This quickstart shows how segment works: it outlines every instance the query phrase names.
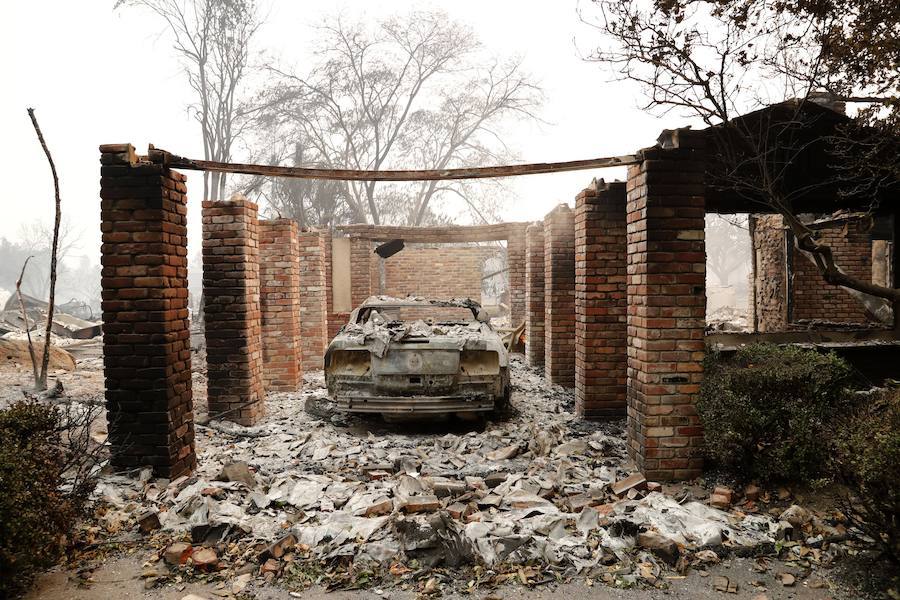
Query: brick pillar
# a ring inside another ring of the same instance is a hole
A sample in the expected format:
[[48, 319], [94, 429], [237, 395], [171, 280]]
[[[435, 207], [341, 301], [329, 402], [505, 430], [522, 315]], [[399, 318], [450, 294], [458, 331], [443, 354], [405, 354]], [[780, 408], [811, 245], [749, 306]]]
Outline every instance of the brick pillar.
[[544, 227], [542, 223], [536, 223], [527, 227], [526, 234], [526, 270], [525, 283], [526, 295], [525, 299], [526, 307], [526, 358], [529, 366], [540, 366], [544, 365], [545, 339], [544, 319], [545, 315], [545, 282], [544, 273], [545, 269], [544, 248]]
[[627, 343], [627, 300], [626, 186], [624, 182], [605, 183], [602, 179], [583, 191], [576, 198], [575, 221], [575, 380], [577, 413], [586, 418], [620, 417], [626, 415]]
[[196, 468], [194, 440], [187, 276], [186, 177], [159, 165], [137, 159], [131, 144], [100, 145], [101, 159], [102, 303], [105, 394], [112, 465], [127, 469], [151, 464], [158, 477], [176, 478]]
[[703, 435], [695, 408], [695, 400], [700, 388], [704, 350], [705, 305], [704, 176], [701, 139], [687, 129], [668, 133], [663, 146], [644, 150], [641, 164], [629, 167], [627, 188], [628, 286], [628, 433], [629, 451], [637, 466], [650, 479], [665, 480], [693, 478], [701, 473], [702, 463], [699, 453]]
[[544, 218], [545, 268], [545, 374], [550, 381], [571, 388], [575, 386], [575, 293], [574, 212], [565, 204], [560, 204]]
[[259, 291], [260, 287], [257, 205], [244, 198], [237, 197], [227, 201], [203, 201], [203, 285], [208, 374], [208, 412], [211, 416], [228, 412], [222, 417], [243, 425], [253, 425], [264, 413], [264, 387], [263, 380]]
[[526, 310], [525, 305], [526, 301], [525, 280], [526, 275], [525, 242], [526, 223], [517, 223], [508, 225], [507, 250], [508, 276], [510, 296], [510, 327], [517, 327], [525, 318]]
[[260, 295], [262, 342], [264, 367], [263, 374], [265, 389], [275, 391], [296, 391], [302, 382], [301, 355], [301, 337], [300, 259], [298, 249], [298, 227], [295, 221], [289, 219], [259, 220]]
[[351, 295], [352, 307], [355, 308], [373, 294], [372, 285], [372, 266], [374, 253], [371, 241], [363, 238], [351, 237]]
[[326, 262], [326, 239], [322, 231], [304, 231], [299, 234], [300, 266], [300, 315], [303, 371], [311, 371], [323, 368], [324, 351], [328, 340], [328, 327], [327, 316], [328, 312]]
[[753, 293], [750, 304], [753, 310], [753, 318], [756, 330], [760, 332], [784, 331], [788, 324], [788, 281], [789, 277], [787, 259], [788, 240], [786, 227], [780, 214], [758, 214], [750, 216], [749, 226], [754, 256], [754, 271], [751, 275]]

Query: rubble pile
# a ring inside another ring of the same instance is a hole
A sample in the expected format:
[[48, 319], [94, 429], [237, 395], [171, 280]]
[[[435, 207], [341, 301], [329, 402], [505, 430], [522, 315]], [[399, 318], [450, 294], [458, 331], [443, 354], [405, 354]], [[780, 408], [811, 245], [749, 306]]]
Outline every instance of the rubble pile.
[[[268, 395], [268, 416], [261, 426], [246, 428], [218, 421], [197, 428], [200, 466], [195, 474], [172, 481], [151, 478], [149, 468], [138, 473], [103, 476], [96, 493], [110, 507], [103, 519], [168, 537], [158, 557], [174, 564], [204, 562], [204, 569], [275, 574], [298, 557], [402, 570], [406, 564], [430, 567], [529, 565], [564, 576], [602, 574], [626, 583], [656, 582], [665, 567], [684, 568], [699, 550], [742, 549], [750, 554], [789, 537], [794, 525], [769, 515], [723, 510], [690, 499], [689, 494], [677, 499], [662, 493], [662, 486], [629, 469], [622, 423], [586, 423], [574, 415], [572, 393], [550, 384], [517, 357], [513, 359], [514, 413], [507, 419], [464, 431], [450, 425], [394, 424], [352, 418], [329, 411], [321, 374], [308, 375], [302, 393]], [[718, 506], [728, 509], [733, 499], [732, 492], [716, 490]]]
[[736, 332], [749, 331], [751, 327], [748, 310], [736, 308], [732, 306], [723, 306], [708, 313], [706, 319], [707, 320], [706, 333], [725, 332]]
[[386, 296], [374, 296], [367, 299], [366, 304], [377, 304], [368, 313], [363, 323], [351, 322], [344, 326], [342, 333], [348, 342], [355, 345], [363, 346], [370, 342], [370, 351], [380, 358], [385, 356], [391, 343], [400, 343], [416, 338], [420, 339], [442, 337], [457, 340], [460, 351], [469, 343], [480, 341], [491, 328], [487, 323], [477, 320], [472, 320], [472, 315], [467, 315], [464, 320], [434, 323], [430, 315], [427, 322], [424, 318], [399, 320], [392, 318], [390, 309], [392, 306], [401, 307], [415, 305], [469, 309], [474, 305], [481, 315], [485, 315], [480, 307], [470, 299], [461, 299], [446, 301], [427, 300], [419, 297], [397, 298]]
[[[45, 329], [49, 308], [48, 303], [24, 294], [22, 300], [27, 318], [27, 327], [17, 296], [11, 293], [0, 311], [0, 335], [20, 334], [24, 337], [26, 330], [33, 331], [38, 334]], [[51, 325], [51, 331], [54, 338], [85, 340], [101, 335], [101, 324], [90, 311], [89, 307], [83, 303], [73, 300], [56, 307]]]

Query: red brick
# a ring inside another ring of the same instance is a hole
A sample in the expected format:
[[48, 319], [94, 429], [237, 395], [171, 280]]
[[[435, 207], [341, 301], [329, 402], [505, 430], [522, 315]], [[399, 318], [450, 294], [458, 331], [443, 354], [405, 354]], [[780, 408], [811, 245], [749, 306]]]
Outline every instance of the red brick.
[[[207, 344], [208, 412], [243, 425], [254, 425], [264, 413], [263, 357], [261, 325], [258, 210], [255, 204], [244, 198], [235, 198], [227, 201], [203, 201], [203, 253], [204, 269], [203, 280], [205, 327]], [[225, 253], [235, 257], [236, 262], [221, 262], [214, 258]]]
[[[626, 411], [627, 343], [627, 280], [626, 201], [626, 186], [622, 181], [608, 184], [600, 180], [577, 195], [574, 221], [576, 258], [575, 279], [575, 365], [576, 411], [586, 418], [625, 416]], [[661, 342], [673, 347], [673, 342]]]
[[[105, 391], [112, 464], [120, 469], [151, 465], [158, 476], [174, 478], [191, 472], [196, 466], [194, 442], [187, 290], [186, 237], [168, 241], [167, 226], [176, 219], [182, 223], [186, 210], [184, 177], [163, 167], [139, 160], [130, 144], [101, 146], [101, 164], [110, 166], [101, 166], [101, 229], [104, 233], [101, 249], [104, 274], [102, 279]], [[153, 172], [153, 177], [140, 177], [145, 172]]]

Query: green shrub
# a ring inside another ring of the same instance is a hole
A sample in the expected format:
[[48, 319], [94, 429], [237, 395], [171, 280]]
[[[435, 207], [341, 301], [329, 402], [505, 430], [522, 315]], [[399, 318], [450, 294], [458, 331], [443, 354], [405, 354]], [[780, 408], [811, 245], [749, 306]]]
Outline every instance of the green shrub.
[[707, 355], [704, 380], [697, 408], [704, 427], [706, 452], [711, 461], [740, 475], [767, 482], [783, 480], [808, 481], [821, 475], [827, 459], [827, 433], [834, 415], [846, 410], [849, 394], [845, 391], [851, 380], [851, 367], [835, 354], [824, 354], [796, 347], [755, 344], [740, 349], [729, 359], [717, 353]]
[[847, 516], [882, 547], [886, 554], [896, 562], [900, 562], [900, 390], [892, 390], [875, 397], [872, 401], [866, 401], [836, 428], [832, 466], [835, 479], [846, 486], [852, 494], [852, 498], [845, 498], [844, 507]]
[[65, 458], [61, 443], [60, 417], [56, 409], [29, 402], [22, 402], [0, 412], [0, 597], [9, 597], [20, 593], [31, 580], [36, 571], [56, 563], [64, 548], [65, 539], [73, 524], [79, 507], [61, 489]]

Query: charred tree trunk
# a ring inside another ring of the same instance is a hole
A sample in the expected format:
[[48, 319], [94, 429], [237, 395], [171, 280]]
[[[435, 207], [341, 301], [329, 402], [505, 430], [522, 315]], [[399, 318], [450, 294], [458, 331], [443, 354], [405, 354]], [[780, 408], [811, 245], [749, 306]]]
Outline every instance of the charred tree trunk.
[[39, 377], [34, 387], [40, 391], [47, 389], [47, 374], [49, 362], [52, 326], [55, 306], [55, 290], [57, 274], [57, 255], [59, 239], [59, 233], [61, 218], [61, 202], [58, 177], [55, 165], [32, 108], [27, 108], [28, 112], [39, 141], [48, 160], [50, 167], [54, 184], [55, 200], [55, 218], [50, 260], [50, 281], [47, 320], [41, 368]]

